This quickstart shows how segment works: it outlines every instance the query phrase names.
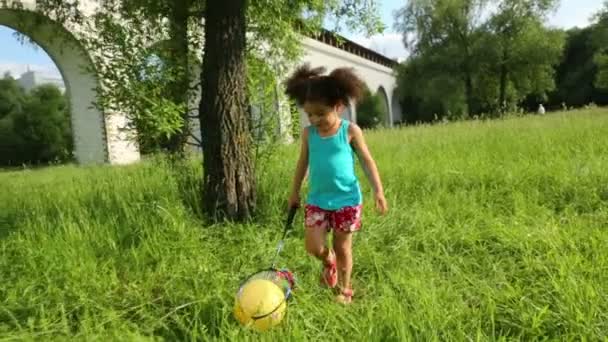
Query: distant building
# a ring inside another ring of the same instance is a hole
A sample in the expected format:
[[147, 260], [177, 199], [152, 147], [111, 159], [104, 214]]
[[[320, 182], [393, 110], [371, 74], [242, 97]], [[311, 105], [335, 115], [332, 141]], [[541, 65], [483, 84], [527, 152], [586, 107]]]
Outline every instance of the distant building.
[[45, 84], [52, 84], [58, 87], [63, 94], [65, 91], [65, 85], [63, 79], [59, 76], [39, 71], [27, 71], [21, 75], [21, 77], [17, 80], [20, 85], [27, 91], [29, 91], [33, 88]]

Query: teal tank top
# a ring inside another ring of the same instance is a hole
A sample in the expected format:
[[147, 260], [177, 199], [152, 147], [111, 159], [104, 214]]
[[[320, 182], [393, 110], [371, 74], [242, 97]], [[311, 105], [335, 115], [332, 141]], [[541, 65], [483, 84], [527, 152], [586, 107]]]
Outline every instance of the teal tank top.
[[348, 132], [350, 121], [342, 119], [337, 133], [328, 137], [321, 137], [316, 127], [309, 126], [308, 144], [309, 154], [309, 190], [307, 203], [328, 210], [336, 210], [348, 206], [360, 205], [362, 201], [362, 196], [358, 179], [355, 173], [355, 154], [349, 142]]

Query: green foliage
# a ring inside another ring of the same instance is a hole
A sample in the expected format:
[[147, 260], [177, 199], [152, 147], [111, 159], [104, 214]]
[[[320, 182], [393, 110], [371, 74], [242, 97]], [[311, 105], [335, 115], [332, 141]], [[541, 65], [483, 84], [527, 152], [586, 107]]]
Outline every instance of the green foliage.
[[574, 29], [569, 31], [562, 62], [556, 69], [557, 71], [556, 76], [557, 90], [553, 93], [551, 101], [554, 105], [563, 103], [568, 106], [581, 106], [590, 102], [594, 92], [593, 81], [595, 77], [595, 68], [593, 62], [593, 58], [595, 49], [589, 45], [589, 41], [592, 31], [591, 27], [583, 29]]
[[273, 1], [267, 2], [255, 1], [249, 2], [247, 10], [248, 39], [247, 48], [247, 95], [250, 108], [249, 113], [251, 131], [255, 141], [254, 147], [255, 166], [258, 170], [264, 168], [269, 157], [279, 146], [282, 140], [299, 137], [301, 128], [299, 111], [286, 98], [280, 83], [293, 67], [295, 62], [302, 56], [301, 35], [314, 35], [322, 28], [322, 24], [328, 20], [334, 20], [337, 29], [341, 28], [340, 19], [346, 19], [346, 25], [349, 29], [370, 34], [380, 32], [383, 28], [374, 1], [340, 0], [323, 1], [315, 0], [311, 1]]
[[[482, 23], [479, 19], [487, 4], [486, 0], [433, 0], [431, 1], [415, 1], [409, 2], [399, 11], [396, 23], [396, 27], [403, 33], [405, 46], [412, 52], [412, 58], [419, 58], [423, 74], [428, 75], [423, 82], [431, 85], [439, 83], [444, 84], [442, 93], [450, 98], [456, 97], [457, 93], [463, 91], [468, 115], [475, 115], [478, 111], [480, 106], [476, 103], [474, 77], [479, 71], [480, 64], [478, 59], [481, 49], [481, 27]], [[457, 81], [444, 83], [443, 80], [448, 77]], [[433, 97], [430, 101], [434, 102], [439, 97]], [[447, 115], [444, 111], [440, 116]]]
[[[345, 0], [324, 1], [320, 0], [249, 2], [235, 2], [231, 8], [236, 19], [227, 30], [217, 29], [226, 24], [220, 7], [213, 3], [193, 17], [190, 7], [201, 2], [166, 2], [148, 7], [148, 0], [123, 2], [112, 0], [102, 2], [95, 19], [93, 32], [84, 47], [97, 53], [93, 65], [100, 78], [98, 106], [105, 111], [125, 113], [145, 137], [144, 142], [153, 141], [156, 136], [174, 135], [169, 141], [169, 147], [177, 147], [179, 153], [189, 133], [190, 103], [189, 89], [198, 90], [198, 78], [189, 79], [188, 75], [202, 65], [200, 79], [204, 85], [199, 103], [202, 150], [210, 158], [205, 160], [203, 189], [207, 194], [203, 207], [208, 211], [230, 219], [248, 219], [255, 208], [255, 186], [250, 144], [251, 132], [245, 128], [253, 107], [261, 110], [266, 118], [268, 95], [253, 103], [247, 98], [255, 98], [257, 92], [265, 92], [271, 87], [277, 93], [276, 81], [269, 82], [267, 69], [259, 66], [260, 79], [252, 81], [243, 65], [243, 56], [247, 57], [246, 65], [254, 66], [263, 61], [278, 75], [286, 75], [290, 61], [294, 63], [302, 33], [317, 32], [327, 15], [348, 16], [350, 26], [371, 26], [373, 34], [378, 28], [377, 21], [358, 17], [376, 9], [369, 1]], [[156, 77], [141, 77], [140, 68], [144, 65], [154, 45], [168, 39], [168, 58], [165, 64], [162, 53], [158, 55], [162, 62], [160, 68], [162, 84], [152, 82]], [[218, 42], [232, 41], [234, 37], [233, 49], [226, 49], [227, 55], [213, 53], [207, 49], [217, 52]], [[236, 152], [218, 157], [218, 152], [239, 140]], [[228, 76], [236, 79], [229, 81], [217, 74], [225, 70], [222, 65], [239, 71]], [[229, 97], [236, 99], [236, 105], [215, 105]], [[203, 22], [209, 27], [202, 42]], [[181, 109], [180, 120], [175, 120], [173, 114]], [[159, 120], [150, 120], [153, 116], [168, 116]], [[153, 95], [160, 92], [168, 95], [159, 98]], [[226, 171], [237, 167], [238, 172]]]
[[[158, 7], [147, 6], [145, 2], [131, 1], [105, 1], [101, 10], [95, 15], [94, 24], [96, 34], [87, 39], [86, 43], [92, 51], [103, 51], [112, 58], [99, 58], [93, 67], [103, 82], [98, 89], [99, 96], [97, 105], [107, 112], [121, 112], [127, 114], [131, 125], [138, 134], [134, 137], [139, 143], [141, 150], [144, 154], [164, 150], [178, 152], [184, 149], [185, 139], [191, 132], [188, 118], [189, 110], [187, 100], [190, 93], [189, 60], [197, 66], [200, 59], [194, 50], [201, 48], [197, 41], [199, 25], [193, 17], [175, 17], [178, 7], [177, 3], [157, 3]], [[183, 30], [172, 30], [173, 24], [185, 26]], [[170, 15], [167, 21], [160, 10], [165, 11]], [[178, 50], [179, 43], [186, 44], [185, 48]]]
[[[562, 31], [545, 28], [541, 22], [532, 17], [527, 25], [523, 26], [516, 42], [504, 47], [502, 56], [507, 56], [506, 60], [500, 59], [494, 64], [499, 66], [498, 73], [504, 72], [506, 90], [505, 88], [504, 104], [507, 110], [523, 106], [526, 98], [530, 99], [532, 95], [536, 100], [526, 109], [535, 111], [539, 103], [546, 103], [548, 99], [548, 94], [555, 89], [555, 67], [559, 64], [563, 51], [565, 36]], [[486, 107], [486, 111], [490, 112], [498, 110], [501, 105], [500, 91], [489, 97], [499, 99], [495, 105]]]
[[[93, 56], [96, 69], [103, 83], [97, 90], [100, 96], [96, 105], [109, 112], [118, 111], [127, 114], [138, 134], [137, 138], [144, 153], [160, 150], [169, 143], [170, 137], [192, 135], [189, 114], [199, 109], [197, 104], [187, 102], [199, 85], [198, 73], [205, 52], [201, 53], [204, 28], [201, 19], [204, 13], [205, 1], [189, 1], [184, 2], [139, 0], [110, 0], [101, 3], [100, 11], [96, 14], [90, 36], [83, 42], [89, 51], [103, 51], [103, 56]], [[362, 32], [370, 35], [380, 32], [383, 28], [375, 1], [345, 0], [323, 1], [319, 0], [279, 1], [249, 1], [247, 11], [248, 40], [247, 53], [251, 73], [246, 76], [251, 87], [248, 91], [249, 98], [263, 102], [262, 98], [275, 97], [275, 89], [269, 85], [278, 83], [301, 54], [301, 34], [315, 34], [325, 21], [336, 22], [336, 30], [344, 26], [354, 32]], [[48, 14], [58, 13], [58, 21], [67, 22], [81, 20], [82, 16], [77, 7], [69, 3], [55, 0], [40, 0], [40, 10]], [[156, 118], [165, 114], [172, 116], [179, 109], [182, 120]], [[151, 55], [160, 58], [162, 65], [149, 66]], [[253, 66], [263, 60], [272, 73], [272, 78], [264, 68]], [[144, 68], [146, 74], [154, 73], [156, 77], [140, 78]], [[274, 129], [264, 123], [271, 136]], [[261, 87], [253, 84], [266, 84]]]
[[599, 50], [595, 56], [594, 60], [597, 70], [596, 79], [594, 85], [598, 88], [608, 91], [608, 0], [605, 3], [604, 9], [597, 14], [597, 22], [595, 26], [593, 41], [598, 50]]
[[362, 128], [373, 128], [384, 123], [384, 121], [388, 114], [386, 105], [386, 101], [380, 93], [372, 94], [370, 90], [366, 89], [362, 100], [357, 106], [356, 112], [357, 124]]
[[376, 1], [344, 0], [308, 0], [288, 1], [275, 0], [271, 1], [253, 1], [249, 3], [247, 15], [249, 36], [248, 41], [248, 94], [251, 104], [260, 110], [262, 120], [254, 125], [257, 132], [265, 131], [264, 135], [275, 139], [266, 140], [274, 146], [277, 139], [285, 138], [277, 134], [278, 130], [277, 115], [290, 113], [290, 128], [286, 130], [293, 138], [299, 136], [301, 127], [299, 114], [296, 109], [289, 105], [285, 108], [277, 106], [274, 102], [277, 98], [282, 103], [288, 102], [284, 96], [280, 83], [293, 67], [302, 55], [302, 35], [313, 35], [319, 32], [325, 22], [335, 22], [334, 30], [339, 30], [345, 27], [354, 32], [359, 32], [369, 35], [381, 32], [384, 28], [379, 15]]
[[589, 26], [582, 29], [572, 29], [568, 31], [562, 61], [556, 68], [556, 90], [549, 95], [550, 107], [554, 108], [571, 107], [579, 107], [594, 103], [600, 105], [608, 105], [608, 89], [602, 89], [603, 69], [604, 60], [602, 54], [606, 53], [606, 48], [608, 40], [608, 4], [605, 9], [598, 13], [594, 22]]
[[[294, 229], [287, 237], [278, 265], [294, 271], [299, 282], [283, 323], [264, 335], [241, 328], [232, 315], [235, 294], [243, 277], [270, 263], [285, 219], [285, 205], [298, 146], [288, 146], [272, 156], [271, 166], [259, 172], [262, 214], [252, 223], [205, 225], [196, 214], [201, 167], [200, 158], [178, 168], [157, 159], [122, 168], [65, 166], [33, 171], [0, 173], [0, 264], [2, 309], [0, 313], [0, 340], [207, 341], [382, 341], [604, 340], [608, 329], [607, 223], [608, 185], [608, 114], [604, 109], [536, 117], [383, 130], [365, 134], [382, 174], [390, 210], [386, 217], [376, 215], [371, 204], [363, 209], [364, 229], [353, 237], [355, 298], [352, 306], [345, 308], [333, 302], [334, 292], [318, 286], [319, 263], [305, 252], [303, 229]], [[371, 199], [371, 187], [362, 180], [364, 196]], [[297, 212], [295, 228], [303, 225], [303, 211]]]
[[0, 81], [0, 120], [8, 116], [10, 116], [23, 111], [23, 105], [25, 101], [26, 94], [15, 79], [8, 74], [6, 74]]
[[141, 102], [142, 108], [134, 121], [133, 127], [138, 130], [137, 139], [142, 153], [146, 154], [163, 151], [163, 144], [170, 140], [172, 136], [179, 134], [182, 130], [184, 124], [183, 115], [186, 106], [184, 103], [178, 104], [166, 98], [161, 95], [162, 89], [158, 88], [154, 88], [158, 95], [154, 96], [154, 91], [135, 93], [133, 94], [142, 96]]
[[433, 68], [431, 64], [432, 61], [421, 56], [413, 56], [397, 68], [397, 94], [402, 105], [404, 123], [430, 122], [442, 117], [454, 118], [467, 116], [467, 108], [463, 84], [460, 79], [452, 77], [440, 69]]
[[0, 102], [4, 104], [0, 113], [0, 165], [6, 166], [26, 164], [41, 164], [70, 161], [72, 157], [73, 142], [67, 98], [66, 98], [55, 85], [43, 85], [32, 89], [30, 93], [25, 93], [12, 78], [6, 78], [0, 81], [0, 97], [10, 96]]
[[256, 55], [253, 50], [249, 50], [247, 61], [247, 87], [250, 106], [249, 121], [252, 136], [255, 142], [254, 146], [255, 150], [255, 164], [256, 168], [261, 167], [264, 158], [270, 154], [277, 147], [277, 143], [282, 139], [279, 116], [281, 113], [278, 105], [280, 97], [280, 92], [275, 73], [270, 64]]
[[598, 70], [596, 77], [595, 86], [602, 89], [608, 90], [608, 53], [600, 54], [596, 55], [595, 60]]
[[[405, 43], [413, 54], [398, 70], [399, 97], [404, 104], [407, 122], [428, 121], [444, 117], [452, 118], [475, 115], [492, 115], [514, 109], [531, 94], [536, 94], [541, 98], [547, 98], [547, 93], [555, 88], [553, 67], [559, 63], [564, 39], [561, 31], [548, 29], [543, 24], [543, 19], [550, 10], [556, 6], [556, 0], [500, 0], [490, 13], [489, 1], [449, 0], [435, 0], [427, 2], [411, 1], [398, 14], [397, 28], [403, 32], [406, 38]], [[488, 12], [492, 15], [480, 15]]]
[[384, 28], [379, 13], [376, 1], [347, 0], [299, 0], [291, 1], [272, 0], [268, 1], [253, 1], [249, 3], [247, 15], [250, 47], [270, 52], [263, 57], [270, 57], [274, 60], [284, 58], [286, 62], [293, 62], [300, 52], [301, 34], [317, 34], [325, 22], [334, 22], [336, 32], [344, 28], [343, 23], [349, 31], [362, 33], [366, 35], [371, 35], [382, 32]]

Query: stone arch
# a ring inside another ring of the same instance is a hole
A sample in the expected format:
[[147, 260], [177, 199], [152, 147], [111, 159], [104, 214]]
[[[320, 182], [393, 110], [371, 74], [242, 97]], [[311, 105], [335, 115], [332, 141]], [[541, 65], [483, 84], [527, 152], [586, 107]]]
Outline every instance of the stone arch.
[[391, 109], [390, 107], [387, 93], [383, 86], [379, 86], [376, 92], [377, 95], [382, 99], [381, 104], [382, 102], [383, 112], [383, 124], [389, 127], [390, 127], [392, 123], [391, 120]]
[[391, 100], [391, 108], [393, 124], [396, 123], [401, 123], [403, 120], [403, 116], [402, 111], [401, 104], [399, 100], [398, 89], [394, 89], [392, 93]]
[[108, 151], [106, 141], [107, 132], [103, 114], [93, 106], [96, 98], [97, 77], [89, 71], [92, 63], [90, 57], [75, 37], [65, 27], [49, 18], [33, 11], [17, 9], [0, 8], [0, 25], [6, 26], [26, 36], [36, 43], [46, 52], [56, 65], [60, 72], [65, 84], [66, 94], [69, 100], [71, 122], [74, 140], [74, 151], [77, 162], [81, 164], [100, 163], [108, 161]]

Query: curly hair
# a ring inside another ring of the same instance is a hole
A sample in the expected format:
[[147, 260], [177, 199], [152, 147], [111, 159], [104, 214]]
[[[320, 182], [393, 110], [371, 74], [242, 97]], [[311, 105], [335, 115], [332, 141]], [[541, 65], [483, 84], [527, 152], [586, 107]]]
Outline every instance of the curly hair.
[[290, 77], [284, 82], [285, 88], [285, 92], [289, 98], [295, 100], [298, 105], [302, 105], [306, 102], [320, 102], [330, 106], [334, 106], [340, 103], [347, 104], [351, 101], [357, 102], [362, 98], [366, 85], [355, 73], [353, 68], [339, 68], [335, 69], [328, 75], [323, 75], [326, 69], [323, 67], [311, 68], [309, 64], [304, 64], [296, 69]]

